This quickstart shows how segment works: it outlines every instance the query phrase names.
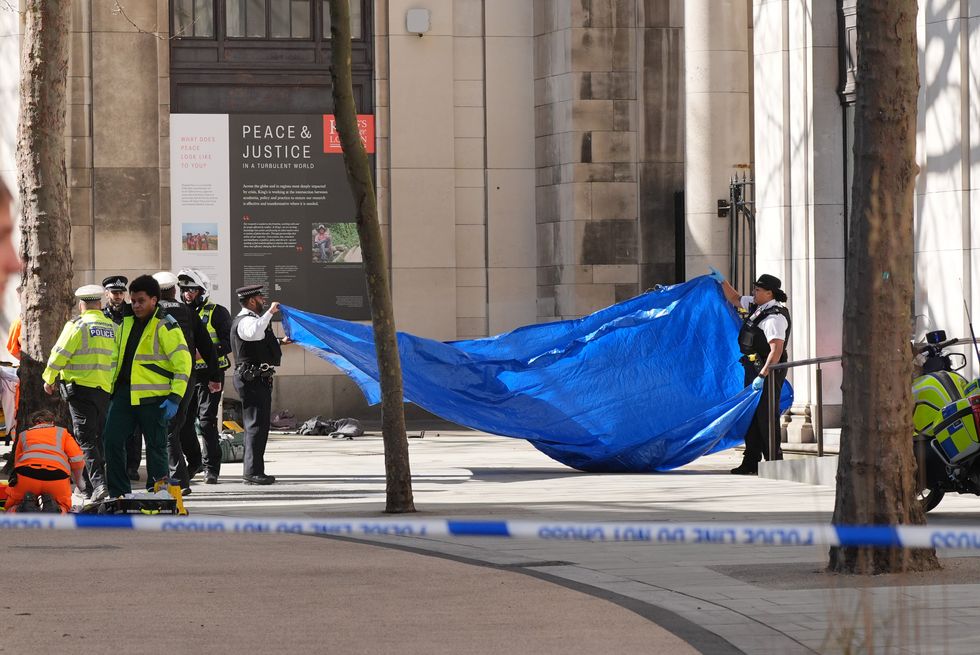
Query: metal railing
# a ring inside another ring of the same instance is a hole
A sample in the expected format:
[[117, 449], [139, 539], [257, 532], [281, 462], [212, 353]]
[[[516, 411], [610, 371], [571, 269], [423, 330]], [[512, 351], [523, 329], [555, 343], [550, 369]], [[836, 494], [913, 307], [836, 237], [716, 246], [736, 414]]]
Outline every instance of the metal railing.
[[734, 287], [739, 289], [750, 288], [756, 279], [755, 263], [756, 259], [755, 196], [755, 183], [742, 171], [741, 175], [736, 174], [730, 181], [730, 195], [727, 201], [719, 201], [719, 216], [730, 216], [730, 248], [729, 279]]
[[[824, 454], [823, 427], [822, 381], [822, 364], [841, 361], [843, 356], [837, 355], [775, 364], [769, 367], [770, 372], [774, 370], [788, 369], [796, 367], [816, 365], [815, 383], [816, 387], [816, 401], [815, 414], [813, 418], [813, 428], [817, 444], [817, 456], [821, 458]], [[770, 374], [766, 378], [769, 405], [768, 409], [770, 418], [769, 423], [769, 449], [770, 459], [776, 452], [779, 429], [779, 398], [776, 397], [774, 376]]]

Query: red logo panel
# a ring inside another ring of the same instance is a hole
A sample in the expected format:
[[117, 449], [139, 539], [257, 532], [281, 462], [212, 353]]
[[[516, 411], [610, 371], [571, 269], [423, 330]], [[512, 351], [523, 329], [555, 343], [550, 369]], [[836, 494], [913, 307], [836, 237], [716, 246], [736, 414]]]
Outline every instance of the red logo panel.
[[[334, 115], [324, 115], [324, 153], [331, 154], [342, 154], [343, 150], [337, 130]], [[361, 140], [368, 154], [375, 154], [375, 117], [371, 115], [358, 115], [357, 119]]]

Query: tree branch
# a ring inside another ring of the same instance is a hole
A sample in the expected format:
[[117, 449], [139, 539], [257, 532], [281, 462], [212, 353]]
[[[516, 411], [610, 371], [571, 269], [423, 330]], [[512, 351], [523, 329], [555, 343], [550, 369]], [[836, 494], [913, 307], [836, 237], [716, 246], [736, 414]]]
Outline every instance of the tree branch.
[[[125, 8], [116, 0], [111, 11], [112, 14], [121, 16], [140, 33], [149, 35], [160, 40], [168, 40], [181, 37], [188, 33], [188, 29], [196, 25], [200, 18], [196, 19], [187, 26], [171, 35], [162, 34], [155, 29], [153, 31], [144, 29], [134, 20], [127, 14]], [[0, 0], [4, 2], [9, 2], [9, 0]]]

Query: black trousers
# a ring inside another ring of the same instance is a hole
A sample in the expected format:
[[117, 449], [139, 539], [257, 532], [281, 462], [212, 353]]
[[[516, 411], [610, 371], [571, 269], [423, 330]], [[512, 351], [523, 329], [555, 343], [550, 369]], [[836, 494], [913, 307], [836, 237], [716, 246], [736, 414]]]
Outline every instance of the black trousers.
[[234, 385], [242, 401], [245, 434], [244, 445], [244, 463], [243, 474], [249, 476], [264, 475], [264, 455], [268, 439], [271, 416], [272, 378], [259, 378], [245, 383], [237, 373], [233, 377]]
[[89, 491], [106, 484], [104, 444], [102, 434], [110, 397], [108, 393], [99, 388], [85, 387], [76, 383], [68, 404], [73, 426], [73, 433], [85, 457], [85, 471], [88, 479]]
[[[771, 419], [769, 412], [769, 382], [766, 378], [761, 397], [745, 438], [745, 449], [743, 457], [743, 462], [753, 464], [758, 463], [764, 456], [766, 460], [782, 459], [782, 454], [779, 436], [777, 431], [776, 453], [770, 457], [769, 448], [769, 427]], [[777, 404], [787, 373], [786, 369], [777, 369], [768, 374], [774, 379]], [[748, 387], [759, 374], [753, 366], [743, 366], [745, 374], [743, 383]]]
[[[218, 412], [222, 396], [222, 391], [212, 393], [208, 390], [208, 379], [195, 380], [194, 388], [188, 408], [187, 417], [181, 432], [181, 444], [189, 471], [198, 471], [204, 469], [208, 475], [216, 477], [220, 474], [221, 454], [219, 439]], [[203, 458], [196, 423], [200, 426], [205, 448]]]
[[182, 398], [175, 416], [168, 424], [167, 439], [167, 446], [169, 469], [169, 474], [172, 481], [176, 481], [184, 489], [188, 488], [190, 483], [187, 465], [185, 464], [183, 451], [181, 445], [181, 432], [188, 415], [188, 408], [194, 393], [194, 386], [188, 385]]

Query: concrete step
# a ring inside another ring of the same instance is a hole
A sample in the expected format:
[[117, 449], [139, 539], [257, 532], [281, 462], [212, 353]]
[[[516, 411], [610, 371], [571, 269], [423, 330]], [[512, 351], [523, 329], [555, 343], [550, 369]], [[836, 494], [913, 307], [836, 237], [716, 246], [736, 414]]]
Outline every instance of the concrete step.
[[811, 456], [804, 456], [775, 461], [764, 461], [759, 464], [759, 478], [790, 481], [808, 484], [828, 486], [835, 486], [838, 462], [838, 456], [815, 457]]
[[[824, 430], [824, 454], [835, 454], [839, 453], [840, 436], [841, 428], [829, 428]], [[788, 452], [806, 454], [816, 454], [818, 450], [816, 442], [808, 443], [793, 443], [783, 442], [782, 446], [783, 452]]]

